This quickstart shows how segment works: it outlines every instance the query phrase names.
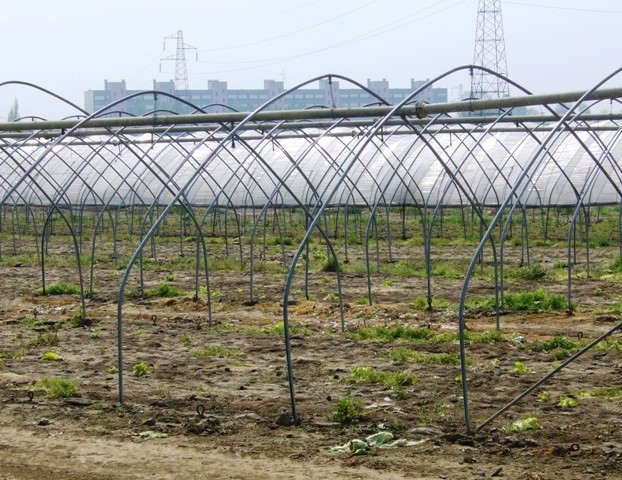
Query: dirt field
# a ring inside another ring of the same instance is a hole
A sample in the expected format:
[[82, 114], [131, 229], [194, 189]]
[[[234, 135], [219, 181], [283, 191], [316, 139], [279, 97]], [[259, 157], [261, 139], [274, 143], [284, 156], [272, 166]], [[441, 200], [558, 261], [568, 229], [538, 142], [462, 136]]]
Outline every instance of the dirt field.
[[[258, 304], [247, 307], [248, 276], [244, 273], [215, 272], [211, 281], [220, 294], [214, 306], [215, 328], [207, 327], [205, 304], [189, 297], [127, 299], [123, 307], [125, 403], [118, 404], [116, 291], [122, 270], [98, 269], [94, 297], [87, 301], [88, 326], [72, 329], [69, 321], [80, 309], [76, 295], [33, 296], [41, 280], [38, 269], [17, 265], [1, 267], [0, 279], [0, 480], [35, 479], [299, 479], [500, 478], [530, 480], [622, 478], [622, 369], [621, 332], [614, 333], [604, 347], [591, 350], [476, 434], [466, 436], [458, 364], [433, 360], [459, 351], [456, 341], [366, 340], [356, 334], [358, 329], [400, 325], [429, 330], [435, 339], [456, 332], [457, 314], [450, 308], [430, 312], [407, 303], [424, 292], [422, 278], [403, 278], [373, 284], [377, 302], [371, 307], [352, 300], [363, 296], [367, 285], [363, 276], [344, 275], [347, 334], [341, 333], [337, 303], [327, 295], [334, 291], [334, 278], [312, 276], [313, 300], [298, 300], [290, 306], [295, 387], [300, 426], [289, 425], [290, 405], [281, 322], [283, 275], [258, 274]], [[589, 342], [621, 320], [617, 314], [600, 312], [599, 308], [620, 300], [619, 284], [606, 279], [582, 279], [574, 285], [580, 309], [571, 317], [562, 312], [512, 313], [501, 317], [502, 338], [474, 340], [468, 345], [471, 416], [475, 427], [564, 360], [537, 346], [559, 334], [572, 341]], [[402, 442], [393, 448], [372, 448], [367, 454], [331, 453], [328, 448], [380, 432], [389, 431]], [[367, 366], [379, 372], [406, 372], [409, 380], [395, 387], [355, 378], [353, 372]], [[329, 416], [343, 398], [361, 402], [365, 411], [352, 423], [339, 423]], [[46, 393], [41, 378], [65, 378], [77, 382], [77, 394], [54, 398]], [[496, 323], [489, 311], [471, 312], [466, 323], [471, 333], [493, 331]], [[435, 296], [456, 300], [461, 279], [435, 279]], [[171, 272], [170, 283], [191, 291], [193, 270]], [[48, 282], [75, 281], [75, 269], [57, 267], [48, 273]], [[535, 416], [540, 429], [513, 434], [510, 423]], [[473, 278], [473, 294], [491, 295], [491, 282]], [[537, 286], [564, 294], [560, 281], [544, 280]], [[147, 283], [156, 286], [167, 271], [149, 271]], [[417, 352], [419, 357], [397, 358], [395, 350]], [[574, 408], [556, 406], [564, 396], [576, 402]], [[544, 248], [537, 254], [543, 262], [553, 262]], [[57, 353], [61, 359], [44, 361], [45, 352]], [[516, 289], [533, 288], [532, 282], [513, 284]], [[145, 363], [142, 373], [135, 365]]]

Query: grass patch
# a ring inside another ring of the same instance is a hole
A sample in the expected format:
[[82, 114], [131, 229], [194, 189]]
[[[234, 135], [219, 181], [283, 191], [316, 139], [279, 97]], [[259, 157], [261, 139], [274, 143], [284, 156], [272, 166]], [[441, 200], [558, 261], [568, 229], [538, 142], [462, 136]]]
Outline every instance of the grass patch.
[[357, 329], [356, 331], [349, 334], [349, 337], [360, 340], [373, 340], [396, 341], [400, 340], [417, 341], [424, 341], [429, 340], [434, 337], [434, 333], [429, 328], [415, 327], [416, 328], [399, 325], [394, 327], [382, 327], [368, 328], [366, 327]]
[[391, 351], [389, 355], [392, 361], [399, 363], [414, 363], [423, 364], [446, 365], [460, 365], [460, 357], [458, 353], [437, 353], [419, 352], [407, 348], [401, 347]]
[[77, 394], [77, 382], [60, 378], [42, 378], [36, 382], [36, 387], [41, 390], [44, 390], [46, 394], [49, 398], [63, 398], [75, 395]]
[[565, 336], [559, 335], [550, 340], [542, 342], [536, 345], [536, 350], [543, 351], [551, 353], [556, 360], [567, 358], [571, 356], [575, 352], [586, 345], [586, 342], [581, 340], [576, 341], [568, 340]]
[[363, 382], [375, 384], [379, 384], [388, 389], [394, 390], [406, 386], [413, 385], [416, 381], [414, 376], [411, 372], [405, 371], [390, 372], [382, 371], [377, 371], [372, 367], [360, 366], [354, 368], [351, 373], [350, 378], [352, 381], [359, 382]]
[[[526, 292], [506, 292], [504, 296], [504, 309], [508, 310], [529, 311], [564, 311], [567, 307], [567, 300], [565, 296], [560, 294], [546, 294], [543, 290], [539, 289], [538, 290]], [[480, 299], [475, 299], [467, 303], [467, 310], [495, 309], [497, 305], [495, 297]]]
[[48, 295], [80, 295], [81, 293], [80, 287], [78, 285], [63, 283], [54, 284], [48, 285], [45, 289], [41, 288], [37, 289], [32, 293], [36, 296]]
[[[261, 328], [260, 331], [262, 333], [266, 333], [272, 335], [284, 335], [284, 322], [277, 322], [277, 323]], [[310, 335], [314, 332], [312, 330], [306, 327], [297, 326], [293, 325], [289, 325], [289, 331], [290, 335]]]
[[183, 291], [165, 282], [162, 282], [156, 287], [145, 290], [144, 296], [147, 298], [159, 297], [170, 298], [175, 297], [179, 297], [184, 295]]
[[53, 331], [43, 333], [39, 334], [35, 339], [30, 342], [28, 346], [34, 348], [44, 346], [46, 347], [51, 346], [58, 346], [60, 342], [57, 332]]
[[547, 275], [547, 271], [539, 264], [535, 264], [530, 266], [525, 266], [517, 268], [510, 268], [504, 269], [504, 273], [506, 278], [511, 279], [531, 281], [544, 279]]
[[622, 387], [606, 387], [589, 391], [573, 391], [572, 394], [574, 397], [581, 398], [618, 398], [622, 397]]
[[[468, 343], [486, 344], [507, 342], [508, 338], [499, 331], [497, 330], [493, 330], [489, 331], [478, 332], [472, 331], [465, 331], [465, 341]], [[457, 334], [456, 339], [457, 341]]]
[[220, 358], [235, 357], [239, 357], [244, 355], [241, 349], [235, 348], [230, 348], [220, 345], [213, 345], [204, 349], [195, 351], [191, 354], [197, 357], [215, 357]]

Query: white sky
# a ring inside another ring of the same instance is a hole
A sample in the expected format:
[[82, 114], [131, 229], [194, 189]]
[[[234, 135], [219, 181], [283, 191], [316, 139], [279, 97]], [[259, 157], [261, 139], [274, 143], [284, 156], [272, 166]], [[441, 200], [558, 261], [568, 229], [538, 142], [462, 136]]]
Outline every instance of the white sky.
[[[262, 88], [264, 79], [284, 79], [286, 88], [327, 72], [346, 75], [364, 84], [369, 79], [388, 79], [391, 87], [409, 87], [411, 79], [433, 78], [454, 67], [472, 63], [478, 0], [53, 0], [0, 0], [0, 82], [16, 80], [38, 84], [83, 106], [84, 90], [103, 88], [104, 80], [126, 80], [128, 89], [151, 89], [153, 80], [175, 79], [175, 62], [160, 59], [175, 54], [175, 40], [163, 40], [182, 29], [185, 43], [197, 48], [198, 62], [193, 51], [186, 51], [190, 88], [206, 88], [208, 79], [227, 81], [229, 88]], [[587, 89], [622, 65], [622, 0], [501, 0], [509, 76], [536, 93]], [[15, 98], [19, 100], [20, 114], [56, 118], [72, 114], [72, 110], [25, 87], [1, 86], [0, 91], [0, 121], [4, 120]], [[469, 90], [468, 75], [448, 77], [435, 85], [448, 88], [450, 98], [456, 97], [460, 83]], [[622, 85], [622, 75], [615, 78], [611, 84]]]

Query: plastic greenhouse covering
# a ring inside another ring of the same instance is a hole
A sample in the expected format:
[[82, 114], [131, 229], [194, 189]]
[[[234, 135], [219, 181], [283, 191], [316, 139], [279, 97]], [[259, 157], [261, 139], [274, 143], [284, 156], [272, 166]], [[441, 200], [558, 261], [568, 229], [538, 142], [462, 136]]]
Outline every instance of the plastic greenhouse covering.
[[[114, 207], [136, 204], [168, 204], [179, 189], [184, 189], [183, 202], [194, 206], [235, 206], [260, 207], [266, 204], [290, 206], [323, 204], [345, 170], [350, 169], [332, 197], [332, 203], [362, 206], [379, 205], [461, 206], [471, 203], [494, 207], [502, 204], [530, 161], [538, 154], [546, 134], [520, 130], [501, 132], [406, 134], [397, 130], [392, 134], [375, 138], [363, 146], [360, 136], [351, 135], [350, 131], [334, 131], [332, 136], [323, 136], [321, 132], [297, 137], [252, 139], [234, 142], [216, 150], [218, 143], [207, 136], [175, 137], [154, 144], [144, 135], [120, 142], [104, 137], [91, 137], [86, 141], [73, 139], [49, 149], [46, 141], [24, 146], [18, 150], [2, 149], [0, 169], [2, 194], [8, 204], [44, 205], [53, 202], [63, 205], [94, 205]], [[620, 163], [622, 144], [617, 131], [565, 131], [541, 153], [528, 175], [524, 187], [517, 192], [519, 203], [525, 206], [573, 206], [581, 196], [586, 204], [614, 204], [621, 200], [613, 184], [620, 186]]]

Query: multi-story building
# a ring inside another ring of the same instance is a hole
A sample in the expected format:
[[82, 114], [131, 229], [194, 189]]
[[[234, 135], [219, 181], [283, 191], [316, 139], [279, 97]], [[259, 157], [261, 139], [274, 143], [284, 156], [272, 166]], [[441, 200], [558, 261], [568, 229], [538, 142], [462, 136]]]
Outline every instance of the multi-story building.
[[[208, 80], [207, 89], [176, 90], [174, 81], [161, 82], [153, 81], [153, 91], [157, 93], [135, 95], [143, 91], [127, 89], [125, 79], [118, 82], [104, 81], [104, 90], [89, 90], [85, 92], [85, 109], [91, 113], [99, 110], [124, 97], [134, 96], [111, 109], [110, 114], [117, 115], [129, 114], [134, 115], [141, 115], [156, 111], [163, 112], [188, 113], [194, 109], [189, 106], [184, 106], [170, 96], [178, 97], [198, 107], [205, 108], [212, 112], [233, 109], [239, 111], [252, 111], [276, 96], [285, 91], [284, 81], [264, 80], [264, 89], [229, 89], [226, 82], [215, 80]], [[365, 90], [358, 88], [340, 88], [340, 81], [322, 79], [316, 88], [302, 88], [283, 97], [269, 107], [271, 110], [288, 109], [303, 109], [322, 106], [335, 107], [355, 107], [379, 103], [378, 99]], [[411, 88], [390, 88], [387, 79], [377, 81], [367, 80], [367, 88], [393, 105], [398, 103], [429, 81], [411, 80]], [[447, 89], [429, 86], [417, 95], [416, 99], [432, 103], [447, 102]]]

